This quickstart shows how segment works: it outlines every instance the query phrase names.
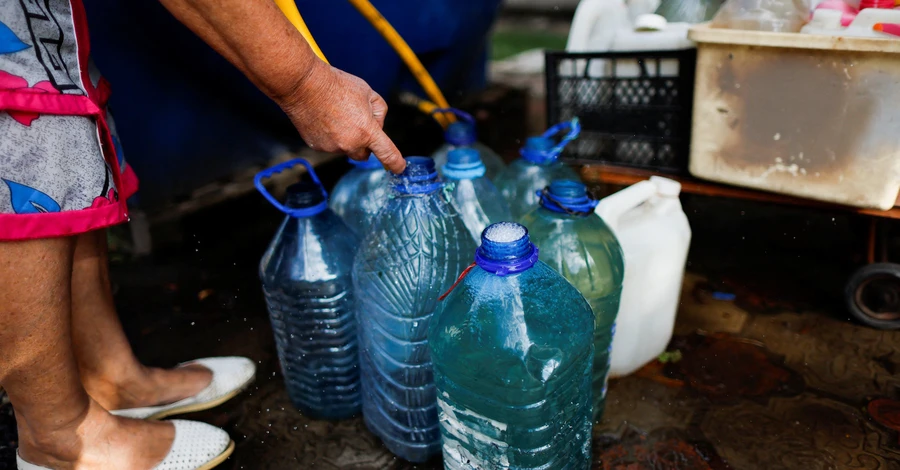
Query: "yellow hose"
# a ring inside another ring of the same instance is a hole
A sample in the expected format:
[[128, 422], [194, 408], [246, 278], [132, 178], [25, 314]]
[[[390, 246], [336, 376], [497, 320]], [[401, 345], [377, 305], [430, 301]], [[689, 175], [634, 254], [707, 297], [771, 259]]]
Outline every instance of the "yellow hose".
[[[394, 49], [409, 68], [416, 79], [432, 100], [432, 102], [418, 98], [414, 104], [420, 111], [430, 115], [443, 127], [455, 121], [455, 116], [451, 114], [444, 115], [432, 113], [436, 109], [450, 107], [443, 94], [427, 70], [406, 42], [392, 26], [368, 0], [347, 0], [363, 15]], [[298, 9], [294, 0], [273, 0], [283, 13], [303, 36], [317, 56], [327, 63], [328, 62], [306, 25]]]
[[430, 101], [423, 99], [410, 92], [401, 92], [398, 97], [400, 102], [408, 106], [413, 106], [420, 110], [424, 114], [432, 116], [442, 127], [446, 128], [449, 124], [448, 116], [453, 116], [452, 114], [436, 113], [434, 111], [440, 108]]
[[329, 63], [305, 23], [298, 9], [294, 0], [274, 0], [276, 4], [287, 18], [301, 34], [306, 40], [316, 55], [325, 63]]
[[406, 64], [431, 100], [441, 108], [449, 108], [450, 106], [439, 88], [424, 66], [406, 42], [392, 26], [368, 0], [348, 0], [373, 26], [395, 50]]

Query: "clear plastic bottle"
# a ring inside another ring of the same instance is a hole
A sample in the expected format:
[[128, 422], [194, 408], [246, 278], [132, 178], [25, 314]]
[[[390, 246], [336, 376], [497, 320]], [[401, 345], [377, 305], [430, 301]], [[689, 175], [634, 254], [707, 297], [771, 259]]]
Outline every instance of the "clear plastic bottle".
[[470, 148], [458, 148], [450, 151], [447, 164], [443, 168], [443, 175], [447, 183], [447, 187], [452, 191], [452, 197], [462, 217], [465, 224], [476, 243], [480, 243], [482, 231], [492, 223], [511, 220], [511, 215], [508, 205], [496, 187], [485, 175], [486, 169], [477, 150]]
[[[559, 161], [559, 157], [564, 147], [581, 133], [577, 118], [569, 122], [559, 124], [546, 131], [543, 136], [527, 138], [525, 146], [521, 150], [521, 158], [511, 163], [494, 181], [500, 191], [509, 204], [513, 218], [517, 221], [537, 206], [538, 200], [536, 193], [549, 185], [551, 181], [561, 179], [580, 180], [576, 172], [567, 165]], [[558, 144], [553, 141], [553, 136], [567, 130], [567, 134]]]
[[448, 160], [448, 155], [451, 150], [458, 148], [471, 148], [478, 151], [486, 168], [486, 176], [492, 181], [506, 166], [502, 158], [486, 145], [477, 140], [474, 117], [464, 112], [452, 109], [442, 110], [456, 115], [459, 119], [448, 126], [445, 132], [445, 142], [432, 156], [440, 172]]
[[360, 238], [365, 235], [372, 221], [386, 199], [388, 191], [388, 174], [374, 154], [366, 161], [361, 162], [350, 159], [350, 163], [355, 166], [340, 179], [333, 189], [329, 202], [329, 207], [347, 223]]
[[[360, 412], [361, 396], [359, 382], [357, 335], [351, 272], [358, 240], [348, 226], [327, 207], [325, 192], [316, 178], [314, 183], [297, 183], [288, 188], [285, 206], [279, 204], [258, 184], [263, 194], [287, 215], [263, 257], [260, 266], [260, 276], [274, 332], [280, 362], [291, 401], [304, 415], [317, 419], [344, 419]], [[271, 169], [261, 175], [270, 174]]]
[[432, 316], [438, 307], [438, 296], [447, 289], [470, 261], [476, 246], [438, 176], [432, 158], [409, 157], [403, 174], [391, 177], [391, 194], [376, 218], [356, 257], [353, 274], [357, 302], [364, 419], [369, 429], [381, 439], [389, 450], [400, 458], [413, 462], [423, 462], [440, 452], [440, 438], [431, 360], [428, 348], [428, 331]]
[[540, 206], [524, 217], [523, 224], [529, 227], [532, 241], [540, 248], [542, 260], [557, 271], [579, 290], [591, 306], [594, 316], [594, 337], [593, 416], [595, 421], [601, 418], [605, 407], [606, 387], [610, 369], [611, 354], [617, 315], [619, 310], [625, 272], [624, 253], [614, 233], [594, 211], [597, 201], [589, 199], [584, 183], [568, 180], [557, 180], [541, 193]]
[[430, 339], [438, 397], [445, 469], [589, 469], [591, 460], [591, 373], [593, 358], [592, 330], [594, 322], [590, 307], [579, 292], [552, 268], [537, 260], [538, 251], [529, 240], [528, 231], [521, 225], [507, 222], [491, 225], [484, 232], [481, 245], [475, 256], [476, 266], [466, 273], [444, 301], [444, 307], [434, 319]]

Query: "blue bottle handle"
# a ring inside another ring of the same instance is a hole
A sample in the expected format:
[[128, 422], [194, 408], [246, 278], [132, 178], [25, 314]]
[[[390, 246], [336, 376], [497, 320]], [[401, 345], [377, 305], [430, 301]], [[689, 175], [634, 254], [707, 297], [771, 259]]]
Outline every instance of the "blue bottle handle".
[[[328, 195], [317, 176], [312, 166], [308, 161], [298, 158], [277, 165], [259, 172], [254, 179], [254, 184], [257, 190], [274, 206], [283, 213], [293, 217], [309, 217], [322, 212], [327, 206]], [[294, 209], [289, 208], [280, 203], [275, 197], [270, 194], [263, 184], [263, 180], [269, 178], [286, 170], [301, 164], [305, 166], [314, 183], [319, 186], [324, 197], [323, 202], [313, 207]]]
[[564, 131], [568, 131], [567, 133], [553, 149], [550, 153], [554, 155], [560, 155], [566, 145], [577, 138], [581, 131], [581, 127], [579, 119], [576, 117], [569, 121], [560, 123], [553, 126], [542, 134], [542, 137], [547, 138], [552, 138]]
[[475, 120], [473, 116], [463, 111], [453, 108], [438, 108], [431, 111], [432, 116], [436, 114], [443, 113], [447, 113], [452, 114], [471, 124], [475, 124]]

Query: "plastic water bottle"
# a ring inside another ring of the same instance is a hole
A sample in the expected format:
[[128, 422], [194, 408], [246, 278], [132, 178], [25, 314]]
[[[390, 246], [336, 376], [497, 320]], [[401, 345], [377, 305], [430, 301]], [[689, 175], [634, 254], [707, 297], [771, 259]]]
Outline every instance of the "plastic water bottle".
[[511, 214], [508, 206], [499, 191], [485, 175], [486, 169], [481, 159], [478, 151], [472, 148], [460, 148], [449, 151], [447, 164], [443, 168], [443, 175], [452, 193], [452, 197], [460, 213], [467, 228], [475, 241], [480, 244], [482, 232], [489, 224], [512, 219]]
[[[567, 165], [559, 161], [559, 156], [566, 145], [577, 137], [581, 129], [577, 119], [559, 124], [546, 131], [542, 136], [527, 138], [525, 146], [520, 150], [521, 157], [509, 165], [494, 181], [509, 204], [514, 219], [518, 220], [537, 206], [538, 200], [535, 192], [543, 189], [554, 180], [563, 179], [580, 180], [579, 176]], [[568, 132], [558, 144], [553, 141], [553, 137], [562, 132]]]
[[528, 232], [522, 225], [506, 222], [489, 226], [483, 233], [482, 243], [475, 256], [475, 265], [460, 276], [460, 280], [444, 301], [444, 307], [434, 319], [430, 338], [437, 390], [445, 469], [589, 469], [591, 459], [591, 373], [593, 358], [592, 328], [594, 322], [590, 307], [579, 292], [553, 269], [538, 260], [538, 251], [529, 240]]
[[[359, 385], [358, 352], [351, 270], [358, 240], [348, 226], [327, 207], [327, 196], [311, 166], [305, 161], [295, 160], [264, 171], [256, 176], [256, 186], [270, 202], [287, 215], [263, 257], [260, 266], [260, 276], [274, 332], [278, 353], [290, 398], [294, 405], [307, 416], [318, 419], [343, 419], [359, 413], [361, 401]], [[307, 167], [314, 182], [296, 183], [288, 188], [286, 201], [283, 206], [267, 192], [262, 184], [262, 179], [301, 163]]]
[[477, 141], [475, 121], [471, 115], [456, 109], [449, 108], [435, 110], [435, 112], [443, 112], [455, 114], [459, 119], [449, 125], [445, 131], [445, 142], [432, 156], [436, 163], [438, 169], [442, 172], [443, 166], [447, 163], [449, 152], [456, 148], [472, 148], [478, 151], [486, 168], [487, 179], [493, 180], [506, 166], [502, 158], [495, 152], [483, 143]]
[[569, 180], [558, 180], [539, 193], [540, 207], [525, 216], [523, 222], [530, 230], [532, 240], [541, 250], [542, 260], [561, 274], [581, 292], [591, 306], [594, 316], [594, 337], [593, 416], [595, 421], [601, 418], [605, 407], [606, 387], [610, 369], [610, 359], [625, 274], [625, 265], [623, 251], [614, 233], [594, 211], [598, 202], [589, 198], [585, 186], [580, 182]]
[[350, 163], [355, 166], [340, 179], [333, 189], [329, 203], [329, 207], [347, 223], [359, 237], [366, 233], [372, 221], [386, 199], [388, 190], [388, 174], [373, 153], [367, 161], [360, 162], [350, 159]]
[[380, 438], [392, 453], [410, 462], [424, 462], [439, 452], [440, 442], [432, 367], [427, 339], [431, 318], [438, 306], [438, 298], [452, 283], [469, 262], [476, 246], [438, 176], [432, 158], [410, 157], [402, 175], [391, 177], [391, 193], [360, 248], [353, 268], [359, 330], [364, 420], [369, 429]]

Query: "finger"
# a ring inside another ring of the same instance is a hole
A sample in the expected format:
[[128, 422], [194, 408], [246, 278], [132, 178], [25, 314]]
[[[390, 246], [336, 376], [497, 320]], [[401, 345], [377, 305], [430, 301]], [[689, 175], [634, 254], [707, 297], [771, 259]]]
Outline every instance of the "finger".
[[391, 140], [381, 129], [377, 129], [373, 133], [368, 147], [376, 156], [381, 162], [386, 169], [396, 174], [400, 173], [406, 168], [406, 163], [398, 149]]
[[388, 107], [384, 99], [377, 93], [373, 91], [370, 97], [370, 103], [372, 110], [373, 115], [376, 120], [379, 124], [379, 126], [383, 128], [386, 116], [388, 109]]

